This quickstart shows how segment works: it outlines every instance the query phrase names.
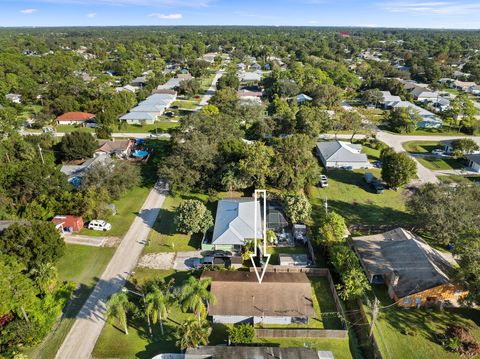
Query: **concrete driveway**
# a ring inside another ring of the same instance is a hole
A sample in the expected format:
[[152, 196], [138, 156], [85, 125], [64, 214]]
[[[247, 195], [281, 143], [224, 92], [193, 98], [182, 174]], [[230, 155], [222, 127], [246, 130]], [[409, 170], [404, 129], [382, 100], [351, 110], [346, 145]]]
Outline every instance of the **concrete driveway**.
[[176, 255], [174, 262], [173, 267], [176, 270], [188, 270], [192, 269], [194, 265], [195, 259], [202, 258], [201, 251], [190, 251], [186, 252], [177, 252]]
[[72, 244], [84, 245], [88, 246], [101, 247], [108, 241], [109, 237], [98, 237], [81, 235], [65, 233], [61, 236], [64, 238], [65, 243]]

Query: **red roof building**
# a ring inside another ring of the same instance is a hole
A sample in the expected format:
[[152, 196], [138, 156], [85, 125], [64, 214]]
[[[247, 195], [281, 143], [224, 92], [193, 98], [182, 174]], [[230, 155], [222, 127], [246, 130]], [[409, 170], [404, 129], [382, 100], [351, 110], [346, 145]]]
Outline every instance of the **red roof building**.
[[60, 124], [81, 124], [87, 121], [95, 119], [95, 115], [90, 113], [78, 112], [68, 112], [56, 118], [57, 123]]
[[52, 222], [56, 224], [56, 228], [58, 229], [62, 232], [66, 231], [69, 232], [75, 232], [79, 231], [84, 228], [84, 223], [82, 217], [70, 215], [56, 215], [52, 220]]

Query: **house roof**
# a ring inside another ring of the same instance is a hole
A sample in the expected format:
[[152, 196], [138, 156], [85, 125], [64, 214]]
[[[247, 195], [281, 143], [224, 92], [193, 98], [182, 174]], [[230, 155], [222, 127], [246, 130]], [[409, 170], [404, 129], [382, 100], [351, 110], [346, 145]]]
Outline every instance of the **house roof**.
[[156, 89], [152, 91], [152, 94], [166, 94], [176, 96], [177, 94], [178, 93], [174, 90], [170, 89]]
[[311, 101], [312, 99], [311, 97], [305, 94], [302, 93], [296, 96], [297, 101]]
[[185, 359], [229, 359], [233, 358], [238, 359], [266, 359], [270, 358], [295, 359], [320, 359], [315, 349], [309, 348], [284, 348], [276, 347], [254, 346], [204, 346], [206, 347], [192, 348], [188, 348], [185, 353]]
[[130, 112], [148, 112], [157, 113], [155, 112], [161, 113], [165, 110], [165, 106], [160, 105], [156, 105], [152, 103], [144, 103], [130, 109]]
[[353, 144], [341, 141], [327, 141], [317, 143], [317, 147], [325, 161], [330, 162], [366, 162], [368, 165], [368, 160], [366, 154], [361, 153], [362, 146], [359, 144]]
[[96, 156], [87, 160], [80, 165], [63, 165], [60, 170], [63, 173], [69, 177], [80, 176], [84, 175], [93, 165], [97, 164], [107, 164], [112, 162], [112, 160], [108, 154], [104, 153]]
[[126, 151], [129, 147], [133, 145], [133, 141], [131, 140], [117, 140], [113, 141], [106, 141], [95, 151], [98, 152], [104, 152], [109, 154], [112, 153], [119, 151], [121, 152]]
[[400, 97], [392, 95], [389, 91], [381, 91], [383, 98], [383, 102], [385, 103], [400, 102], [402, 101]]
[[241, 72], [239, 73], [239, 77], [241, 81], [260, 81], [262, 76], [262, 72], [257, 70], [258, 71], [250, 72]]
[[157, 115], [156, 113], [146, 112], [130, 112], [120, 117], [120, 120], [157, 120]]
[[305, 273], [280, 273], [266, 272], [261, 284], [259, 283], [255, 272], [239, 271], [223, 271], [219, 272], [203, 272], [202, 278], [211, 277], [211, 291], [217, 299], [217, 304], [209, 304], [209, 315], [264, 316], [278, 316], [301, 317], [314, 315], [311, 284]]
[[390, 277], [395, 273], [399, 276], [398, 284], [392, 286], [396, 295], [400, 298], [411, 294], [420, 292], [449, 282], [449, 278], [446, 272], [450, 270], [451, 264], [437, 251], [428, 245], [420, 238], [402, 228], [399, 228], [380, 234], [352, 238], [352, 243], [368, 276], [379, 275]]
[[475, 163], [480, 165], [480, 153], [476, 153], [478, 154], [469, 154], [465, 156], [467, 159]]
[[[246, 239], [255, 239], [255, 202], [253, 198], [231, 198], [218, 201], [214, 230], [212, 238], [212, 244], [244, 245]], [[257, 213], [257, 223], [256, 230], [257, 238], [262, 238], [262, 217], [260, 207], [260, 202], [257, 201], [256, 211]]]
[[57, 121], [85, 121], [93, 119], [95, 116], [94, 114], [81, 112], [67, 112], [62, 115], [56, 118]]

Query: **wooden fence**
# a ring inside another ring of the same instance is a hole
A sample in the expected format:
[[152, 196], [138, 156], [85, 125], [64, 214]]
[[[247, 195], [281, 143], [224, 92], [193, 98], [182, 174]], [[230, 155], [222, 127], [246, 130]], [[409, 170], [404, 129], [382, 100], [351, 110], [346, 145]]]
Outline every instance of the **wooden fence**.
[[348, 336], [348, 330], [340, 330], [318, 329], [296, 329], [264, 328], [260, 328], [255, 330], [256, 332], [256, 336], [260, 338], [330, 338], [343, 339]]

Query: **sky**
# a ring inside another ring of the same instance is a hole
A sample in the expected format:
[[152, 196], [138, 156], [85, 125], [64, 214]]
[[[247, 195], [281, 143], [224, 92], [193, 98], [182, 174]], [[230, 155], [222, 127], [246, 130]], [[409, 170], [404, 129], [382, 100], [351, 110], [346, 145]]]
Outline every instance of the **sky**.
[[137, 25], [253, 25], [294, 26], [341, 26], [374, 27], [480, 29], [480, 0], [409, 0], [405, 1], [349, 0], [250, 0], [235, 1], [223, 0], [0, 0], [0, 26], [6, 27], [17, 26], [106, 26]]

